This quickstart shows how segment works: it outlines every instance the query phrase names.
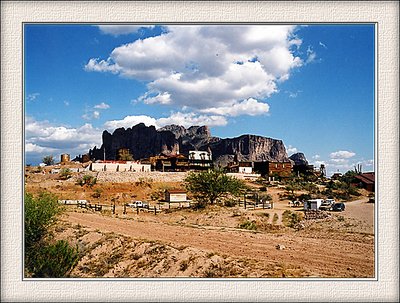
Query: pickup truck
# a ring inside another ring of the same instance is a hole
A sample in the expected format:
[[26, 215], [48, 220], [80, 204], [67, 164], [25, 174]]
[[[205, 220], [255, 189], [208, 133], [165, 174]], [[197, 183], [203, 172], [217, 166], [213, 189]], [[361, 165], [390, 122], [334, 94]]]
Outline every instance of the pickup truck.
[[327, 199], [325, 200], [324, 200], [319, 208], [321, 210], [331, 210], [333, 205], [335, 204], [335, 200], [333, 199]]

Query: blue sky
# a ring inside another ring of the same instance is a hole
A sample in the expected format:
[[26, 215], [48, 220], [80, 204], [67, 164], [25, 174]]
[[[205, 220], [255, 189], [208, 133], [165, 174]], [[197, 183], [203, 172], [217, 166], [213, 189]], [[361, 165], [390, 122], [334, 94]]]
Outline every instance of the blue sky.
[[375, 61], [374, 26], [357, 24], [347, 25], [193, 25], [189, 26], [177, 25], [106, 25], [26, 24], [24, 30], [25, 106], [26, 164], [38, 164], [44, 155], [53, 154], [58, 161], [60, 153], [69, 153], [73, 157], [101, 144], [101, 133], [105, 128], [111, 132], [118, 127], [130, 127], [140, 122], [161, 127], [168, 124], [195, 125], [209, 125], [213, 135], [225, 138], [250, 133], [284, 140], [289, 155], [295, 152], [303, 152], [311, 164], [325, 164], [329, 174], [339, 170], [344, 173], [361, 162], [364, 171], [373, 171], [374, 147], [374, 67]]

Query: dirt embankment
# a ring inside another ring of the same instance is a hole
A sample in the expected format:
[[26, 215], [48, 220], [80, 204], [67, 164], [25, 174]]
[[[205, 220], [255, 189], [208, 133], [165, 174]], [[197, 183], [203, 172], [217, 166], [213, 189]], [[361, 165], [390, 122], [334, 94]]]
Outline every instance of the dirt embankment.
[[[345, 229], [358, 222], [349, 219], [344, 223], [335, 217], [311, 224], [304, 230], [297, 231], [286, 228], [277, 230], [257, 232], [226, 227], [193, 225], [176, 222], [162, 222], [161, 215], [159, 221], [154, 217], [142, 215], [135, 218], [125, 219], [86, 212], [70, 212], [63, 218], [67, 222], [72, 222], [82, 227], [107, 233], [111, 233], [132, 239], [141, 243], [151, 243], [155, 242], [166, 247], [179, 248], [190, 248], [193, 256], [205, 256], [212, 254], [219, 256], [223, 265], [219, 264], [220, 270], [229, 276], [245, 276], [260, 277], [285, 276], [350, 277], [372, 277], [374, 272], [374, 236], [370, 234], [357, 234]], [[173, 273], [169, 271], [155, 271], [150, 265], [146, 270], [142, 269], [141, 276], [167, 276]], [[192, 271], [178, 272], [184, 276], [205, 276], [206, 269], [194, 266]], [[121, 247], [117, 248], [123, 256], [121, 261], [134, 268], [137, 260], [126, 257], [127, 252]], [[234, 275], [228, 270], [238, 262], [246, 262], [249, 270], [241, 270]], [[167, 249], [165, 258], [169, 258], [171, 253], [177, 260], [174, 264], [184, 261], [187, 252], [182, 252], [177, 255]], [[139, 273], [132, 272], [134, 277]], [[113, 255], [114, 250], [108, 252]]]

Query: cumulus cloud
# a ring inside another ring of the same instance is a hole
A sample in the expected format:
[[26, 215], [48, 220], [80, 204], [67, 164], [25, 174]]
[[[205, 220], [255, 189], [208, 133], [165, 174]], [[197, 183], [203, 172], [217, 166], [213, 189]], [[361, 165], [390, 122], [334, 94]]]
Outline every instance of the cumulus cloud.
[[242, 102], [235, 103], [230, 106], [212, 107], [205, 109], [199, 111], [206, 113], [211, 113], [220, 115], [235, 116], [244, 115], [248, 115], [253, 116], [268, 113], [269, 109], [269, 105], [266, 103], [260, 102], [252, 98], [247, 99]]
[[184, 113], [178, 112], [171, 115], [170, 117], [157, 119], [157, 124], [159, 128], [166, 125], [174, 124], [181, 125], [185, 127], [189, 127], [194, 125], [198, 125], [219, 126], [223, 126], [227, 124], [227, 121], [225, 117], [218, 115], [197, 115], [194, 113]]
[[342, 151], [333, 152], [330, 154], [330, 158], [333, 159], [346, 159], [354, 157], [356, 154], [354, 152], [348, 151], [344, 151], [340, 150]]
[[101, 103], [94, 106], [95, 109], [109, 109], [110, 107], [109, 105], [104, 102], [101, 102]]
[[185, 113], [177, 112], [172, 114], [168, 117], [157, 118], [159, 119], [144, 115], [128, 116], [120, 120], [114, 120], [108, 121], [104, 124], [105, 128], [111, 131], [121, 127], [128, 128], [133, 126], [139, 123], [143, 123], [147, 126], [154, 126], [158, 128], [168, 125], [173, 124], [181, 125], [185, 127], [189, 127], [195, 125], [222, 126], [226, 125], [227, 121], [225, 117], [217, 115], [198, 115], [194, 113]]
[[90, 149], [101, 144], [101, 137], [102, 131], [87, 123], [79, 127], [75, 128], [65, 126], [55, 125], [47, 121], [38, 121], [33, 118], [28, 116], [25, 122], [25, 150], [30, 159], [39, 159], [45, 155], [52, 154], [58, 157], [63, 153], [70, 153], [72, 156], [85, 153]]
[[286, 147], [287, 152], [289, 156], [298, 152], [298, 149], [297, 148], [292, 146], [293, 145], [288, 145], [290, 146]]
[[140, 28], [144, 27], [148, 27], [150, 26], [130, 25], [99, 25], [98, 27], [103, 34], [109, 34], [115, 36], [124, 35], [138, 32]]
[[[85, 66], [86, 71], [107, 72], [147, 82], [147, 92], [136, 99], [147, 104], [160, 104], [187, 108], [196, 112], [211, 113], [234, 116], [239, 114], [242, 106], [249, 110], [247, 104], [252, 102], [257, 108], [253, 111], [242, 111], [252, 115], [263, 114], [269, 111], [268, 104], [254, 100], [263, 100], [278, 91], [277, 84], [288, 79], [292, 70], [303, 65], [303, 60], [294, 54], [293, 46], [298, 49], [303, 41], [295, 35], [296, 27], [292, 26], [262, 25], [249, 26], [241, 25], [236, 26], [212, 25], [208, 26], [168, 26], [161, 35], [138, 40], [115, 48], [107, 58], [90, 58]], [[233, 109], [226, 111], [227, 107]]]
[[104, 127], [110, 131], [114, 130], [117, 128], [122, 128], [120, 127], [128, 128], [140, 123], [144, 123], [147, 126], [155, 126], [157, 125], [157, 121], [156, 119], [149, 116], [143, 115], [139, 115], [135, 116], [127, 116], [121, 120], [115, 120], [107, 121], [104, 125]]

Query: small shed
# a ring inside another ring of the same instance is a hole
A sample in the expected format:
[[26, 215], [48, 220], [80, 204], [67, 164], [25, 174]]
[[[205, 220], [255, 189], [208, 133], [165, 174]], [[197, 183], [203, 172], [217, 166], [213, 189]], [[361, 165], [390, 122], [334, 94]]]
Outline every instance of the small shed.
[[318, 210], [321, 205], [323, 201], [323, 199], [312, 199], [304, 202], [304, 210]]
[[186, 202], [187, 200], [187, 192], [184, 190], [179, 190], [173, 189], [175, 190], [166, 190], [165, 193], [165, 201], [170, 202]]

